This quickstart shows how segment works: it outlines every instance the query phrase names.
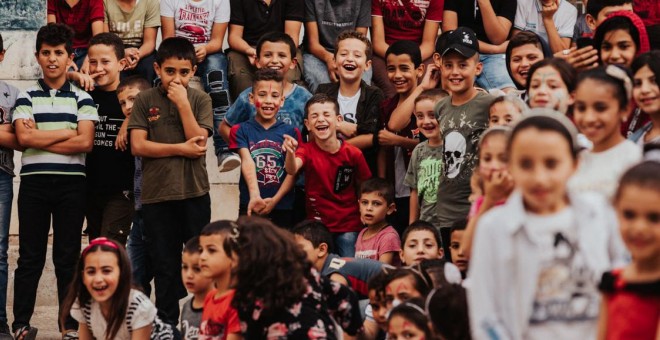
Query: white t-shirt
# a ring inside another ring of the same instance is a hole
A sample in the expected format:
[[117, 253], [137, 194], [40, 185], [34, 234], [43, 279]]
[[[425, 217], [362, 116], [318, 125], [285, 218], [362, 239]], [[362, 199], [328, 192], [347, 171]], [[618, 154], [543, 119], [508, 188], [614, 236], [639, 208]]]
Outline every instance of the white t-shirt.
[[620, 176], [629, 168], [642, 160], [642, 149], [632, 141], [625, 140], [610, 149], [601, 152], [583, 151], [580, 155], [578, 169], [568, 183], [570, 189], [574, 191], [594, 191], [605, 195], [608, 199], [612, 198], [617, 188]]
[[539, 215], [529, 214], [525, 228], [530, 237], [538, 246], [539, 272], [533, 306], [528, 328], [524, 338], [529, 340], [538, 339], [594, 339], [600, 301], [597, 285], [599, 281], [598, 275], [587, 263], [578, 244], [575, 214], [572, 208], [568, 207], [559, 212], [551, 215]]
[[169, 18], [174, 18], [176, 36], [185, 38], [196, 45], [208, 44], [211, 38], [212, 28], [214, 23], [225, 23], [229, 22], [230, 16], [230, 4], [229, 0], [203, 0], [199, 1], [187, 0], [162, 0], [160, 6], [160, 12], [161, 16]]
[[[548, 42], [548, 37], [541, 13], [542, 7], [540, 0], [517, 0], [517, 9], [514, 22], [514, 28], [526, 31], [531, 31], [542, 37]], [[577, 18], [578, 13], [576, 8], [566, 0], [560, 0], [558, 9], [553, 17], [553, 21], [560, 37], [572, 39]]]
[[[132, 289], [129, 298], [129, 302], [124, 324], [122, 325], [114, 339], [117, 340], [131, 340], [131, 330], [136, 330], [153, 324], [157, 314], [157, 309], [146, 295], [137, 290]], [[81, 308], [76, 300], [72, 307], [70, 313], [73, 318], [80, 323], [87, 324], [95, 339], [106, 339], [105, 333], [108, 328], [107, 322], [105, 318], [102, 314], [100, 306], [97, 302], [92, 300], [88, 308]], [[87, 312], [89, 314], [88, 318], [84, 317]]]
[[346, 97], [339, 93], [337, 98], [341, 114], [344, 121], [351, 123], [357, 123], [356, 116], [357, 107], [358, 103], [361, 93], [361, 88], [354, 96], [350, 97]]

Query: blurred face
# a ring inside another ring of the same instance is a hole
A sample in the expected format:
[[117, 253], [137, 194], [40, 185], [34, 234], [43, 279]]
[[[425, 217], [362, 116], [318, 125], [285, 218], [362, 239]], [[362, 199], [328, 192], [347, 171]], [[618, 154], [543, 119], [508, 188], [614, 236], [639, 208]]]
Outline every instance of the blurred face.
[[644, 66], [635, 73], [633, 81], [633, 98], [640, 109], [647, 114], [655, 115], [660, 114], [660, 89], [655, 75], [648, 66]]
[[512, 103], [507, 101], [502, 101], [504, 102], [499, 102], [492, 105], [489, 111], [489, 127], [500, 126], [511, 126], [514, 121], [519, 118], [522, 114], [518, 108]]
[[515, 81], [524, 87], [526, 84], [530, 67], [535, 63], [543, 59], [544, 57], [542, 50], [537, 45], [531, 44], [524, 45], [513, 48], [511, 52], [510, 64], [511, 74]]
[[183, 252], [182, 257], [182, 267], [181, 269], [182, 281], [186, 289], [190, 293], [195, 294], [207, 292], [212, 286], [213, 282], [211, 278], [202, 275], [199, 263], [199, 253], [193, 253]]
[[569, 93], [566, 85], [563, 81], [559, 72], [553, 66], [545, 66], [537, 69], [535, 73], [531, 76], [528, 97], [529, 95], [530, 108], [551, 108], [563, 113], [567, 111], [569, 106], [573, 103], [573, 99]]
[[96, 86], [105, 91], [110, 91], [116, 89], [120, 81], [119, 74], [124, 68], [125, 59], [118, 60], [117, 56], [113, 47], [109, 45], [97, 44], [89, 47], [88, 51], [89, 71], [92, 76], [97, 75], [95, 78]]
[[657, 202], [660, 202], [660, 193], [656, 190], [631, 184], [622, 188], [620, 195], [615, 202], [622, 238], [633, 259], [634, 262], [649, 262], [657, 261], [660, 257], [660, 207]]
[[429, 141], [438, 142], [440, 141], [440, 132], [438, 119], [436, 118], [434, 110], [435, 103], [431, 100], [420, 100], [415, 106], [415, 110], [416, 124], [420, 131]]
[[85, 256], [83, 272], [83, 283], [93, 299], [102, 306], [107, 306], [111, 298], [117, 290], [120, 272], [117, 255], [107, 251], [98, 250], [89, 253]]
[[200, 236], [200, 244], [201, 252], [199, 259], [201, 274], [206, 277], [215, 279], [230, 275], [234, 260], [225, 252], [223, 246], [224, 236], [219, 234], [213, 234], [215, 235]]
[[402, 263], [409, 265], [419, 264], [423, 259], [439, 259], [443, 257], [443, 250], [439, 246], [435, 238], [433, 233], [427, 230], [416, 230], [409, 233], [402, 248], [400, 255]]
[[140, 93], [140, 89], [136, 87], [125, 87], [122, 91], [117, 93], [117, 95], [123, 114], [127, 117], [131, 116], [133, 106], [136, 96]]
[[462, 239], [464, 234], [464, 230], [455, 230], [451, 233], [450, 242], [450, 248], [452, 263], [457, 266], [459, 270], [463, 273], [467, 272], [468, 266], [468, 260], [463, 251], [462, 243]]
[[386, 305], [383, 299], [378, 298], [377, 294], [375, 290], [369, 290], [368, 294], [369, 300], [369, 304], [371, 305], [374, 319], [377, 324], [381, 330], [386, 331], [387, 329], [387, 317], [389, 310]]
[[389, 311], [390, 310], [397, 305], [402, 302], [415, 298], [422, 297], [421, 293], [416, 289], [415, 284], [415, 278], [411, 274], [397, 279], [392, 280], [386, 287], [386, 303]]
[[336, 109], [333, 103], [325, 102], [327, 103], [316, 103], [309, 106], [307, 117], [304, 122], [308, 130], [313, 134], [314, 138], [320, 141], [324, 141], [334, 137], [336, 139], [336, 133], [337, 123], [339, 122], [340, 118]]
[[631, 35], [627, 30], [618, 29], [606, 33], [602, 42], [600, 52], [601, 61], [605, 64], [617, 64], [629, 68], [636, 55], [637, 49]]
[[367, 193], [362, 193], [358, 202], [362, 222], [368, 226], [372, 226], [381, 224], [385, 222], [386, 216], [394, 212], [395, 208], [394, 203], [388, 205], [384, 197], [377, 192], [369, 192]]
[[474, 87], [475, 78], [481, 73], [482, 65], [478, 60], [476, 55], [470, 58], [466, 58], [457, 53], [449, 52], [442, 57], [441, 77], [444, 79], [444, 83], [448, 88], [451, 93], [460, 94], [464, 93]]
[[419, 67], [415, 68], [413, 61], [408, 54], [403, 54], [399, 55], [389, 54], [386, 59], [387, 67], [387, 73], [389, 81], [393, 84], [398, 94], [409, 94], [417, 85], [418, 78], [422, 77], [424, 68], [420, 65]]
[[164, 90], [167, 90], [171, 84], [178, 84], [187, 87], [196, 70], [196, 66], [192, 66], [192, 64], [189, 60], [185, 60], [176, 58], [169, 58], [164, 60], [161, 65], [154, 63], [154, 70], [161, 79], [161, 85]]
[[595, 25], [592, 29], [593, 30], [604, 21], [605, 21], [610, 14], [619, 11], [628, 11], [632, 12], [633, 10], [632, 1], [629, 2], [622, 5], [612, 6], [607, 6], [602, 9], [598, 14]]
[[295, 68], [295, 60], [291, 53], [289, 45], [283, 42], [264, 42], [260, 50], [260, 53], [257, 57], [257, 68], [268, 68], [276, 70], [283, 76], [291, 69]]
[[514, 179], [516, 185], [522, 192], [526, 210], [536, 214], [550, 214], [558, 212], [565, 207], [567, 202], [566, 191], [566, 183], [575, 171], [576, 161], [571, 157], [570, 144], [560, 132], [540, 130], [533, 128], [528, 128], [518, 132], [512, 141], [509, 164], [509, 171]]
[[626, 108], [620, 108], [620, 104], [615, 95], [615, 90], [612, 85], [589, 79], [580, 83], [576, 90], [573, 114], [575, 123], [578, 128], [594, 145], [593, 152], [605, 151], [623, 141], [623, 137], [620, 133], [620, 125], [623, 119], [627, 116], [627, 112]]
[[250, 103], [254, 105], [257, 113], [256, 118], [260, 123], [270, 123], [275, 122], [276, 116], [280, 108], [284, 104], [283, 85], [281, 82], [271, 81], [258, 81], [253, 87], [252, 91], [249, 95]]
[[401, 340], [405, 339], [416, 340], [425, 340], [425, 335], [424, 331], [419, 328], [413, 323], [409, 321], [400, 315], [394, 315], [389, 321], [388, 325], [388, 329], [387, 340]]
[[319, 249], [314, 247], [311, 241], [307, 240], [303, 236], [296, 234], [295, 236], [295, 240], [298, 245], [304, 250], [307, 255], [308, 260], [313, 264], [315, 264], [317, 260], [318, 262], [320, 251]]
[[47, 83], [52, 82], [59, 82], [65, 80], [67, 70], [73, 61], [73, 55], [68, 54], [64, 44], [53, 46], [43, 43], [40, 50], [36, 54], [37, 61], [43, 72], [44, 79]]
[[489, 178], [494, 171], [500, 171], [506, 169], [508, 159], [506, 152], [506, 136], [500, 134], [492, 135], [484, 139], [480, 147], [479, 171], [482, 178]]
[[371, 61], [367, 60], [366, 51], [367, 45], [359, 39], [350, 38], [342, 40], [338, 43], [338, 48], [335, 54], [335, 61], [340, 79], [347, 81], [360, 81], [363, 73], [371, 67]]

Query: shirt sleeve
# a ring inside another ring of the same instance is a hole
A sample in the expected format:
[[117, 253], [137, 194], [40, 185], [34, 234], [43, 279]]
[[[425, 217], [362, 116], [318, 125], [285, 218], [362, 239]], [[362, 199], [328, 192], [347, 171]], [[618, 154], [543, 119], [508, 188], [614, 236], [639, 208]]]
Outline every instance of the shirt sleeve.
[[93, 100], [90, 95], [86, 92], [80, 90], [76, 92], [78, 96], [77, 107], [78, 105], [77, 120], [82, 121], [86, 120], [98, 122], [99, 118], [97, 109], [95, 104]]
[[227, 310], [227, 329], [226, 334], [236, 334], [241, 333], [240, 321], [239, 319], [237, 310], [233, 307], [230, 306]]
[[103, 0], [104, 14], [104, 23], [108, 24], [110, 23], [109, 16], [107, 0]]
[[132, 291], [131, 301], [127, 313], [127, 320], [131, 314], [132, 310], [131, 329], [136, 330], [152, 324], [156, 317], [157, 312], [156, 308], [150, 300], [145, 295], [138, 291]]
[[211, 99], [209, 95], [199, 90], [199, 93], [192, 97], [199, 102], [195, 105], [196, 119], [198, 124], [209, 132], [208, 136], [212, 136], [214, 131], [213, 124], [213, 109]]
[[229, 148], [232, 149], [248, 148], [248, 142], [247, 137], [245, 133], [246, 126], [240, 125], [242, 124], [237, 124], [232, 127], [230, 133], [230, 138]]
[[304, 4], [305, 8], [305, 22], [316, 22], [317, 17], [316, 10], [314, 2], [314, 0], [305, 0]]
[[251, 105], [248, 100], [246, 89], [244, 92], [240, 94], [236, 101], [229, 108], [225, 116], [225, 120], [228, 125], [232, 126], [248, 120], [250, 115], [248, 114], [251, 110]]
[[373, 95], [372, 95], [364, 109], [365, 114], [361, 118], [357, 123], [357, 134], [364, 134], [377, 133], [381, 126], [380, 117], [379, 106], [384, 98], [384, 96], [381, 90], [377, 89]]
[[160, 16], [160, 1], [156, 0], [150, 0], [147, 5], [147, 9], [145, 19], [144, 27], [147, 28], [159, 27], [161, 25]]
[[458, 12], [458, 1], [461, 1], [459, 0], [444, 0], [444, 11], [449, 11]]
[[360, 3], [361, 3], [356, 27], [371, 27], [371, 5], [370, 0], [361, 0]]
[[[521, 1], [517, 3], [517, 8], [515, 17], [513, 25], [513, 28], [521, 30], [525, 30], [526, 26], [526, 20], [528, 13], [529, 9], [526, 5], [526, 1]], [[536, 11], [535, 8], [534, 11]], [[565, 1], [567, 0], [562, 0]]]
[[381, 1], [384, 1], [382, 0], [372, 0], [371, 5], [371, 15], [374, 16], [378, 16], [382, 17], [383, 16], [382, 11], [382, 7]]
[[132, 113], [129, 118], [128, 129], [137, 129], [148, 130], [149, 126], [147, 119], [148, 105], [144, 99], [145, 95], [143, 91], [137, 95], [134, 102]]
[[495, 10], [496, 16], [504, 17], [513, 23], [514, 21], [517, 9], [517, 1], [515, 0], [504, 0], [500, 2], [500, 6], [496, 9]]
[[401, 244], [399, 236], [394, 230], [387, 230], [384, 234], [379, 240], [377, 248], [377, 252], [379, 257], [384, 254], [390, 252], [397, 252], [401, 250]]
[[55, 15], [56, 13], [56, 7], [55, 0], [48, 0], [47, 3], [47, 14], [50, 15]]
[[214, 18], [214, 23], [228, 23], [230, 20], [231, 13], [231, 9], [229, 0], [221, 0], [219, 5], [217, 6], [216, 6]]
[[295, 153], [295, 157], [301, 160], [302, 161], [302, 165], [303, 169], [305, 167], [307, 150], [308, 146], [307, 147], [308, 142], [307, 144], [299, 144], [299, 146]]
[[70, 313], [71, 317], [79, 323], [87, 324], [83, 314], [82, 309], [81, 309], [77, 299], [76, 299], [71, 308]]
[[93, 0], [91, 4], [90, 13], [90, 22], [99, 21], [105, 20], [104, 19], [104, 10], [103, 1], [101, 0]]
[[418, 172], [418, 168], [420, 148], [422, 147], [422, 143], [419, 143], [413, 150], [408, 167], [404, 180], [404, 185], [405, 185], [413, 189], [417, 189], [418, 175], [417, 177]]
[[170, 18], [174, 18], [175, 12], [175, 8], [173, 1], [176, 1], [174, 0], [161, 0], [160, 7], [160, 15], [164, 17]]
[[563, 38], [572, 38], [573, 36], [575, 26], [577, 19], [577, 9], [573, 5], [569, 3], [565, 0], [563, 0], [561, 4], [567, 7], [566, 15], [560, 16], [555, 24], [557, 25], [558, 34]]
[[231, 10], [230, 19], [230, 24], [232, 24], [244, 26], [245, 19], [245, 15], [242, 3], [243, 0], [230, 0], [230, 6]]
[[431, 0], [428, 7], [425, 19], [430, 21], [441, 22], [443, 18], [443, 16], [444, 0]]
[[13, 111], [12, 118], [12, 122], [14, 122], [18, 119], [34, 119], [33, 111], [32, 102], [30, 95], [26, 92], [21, 92], [18, 97], [16, 101], [16, 105]]
[[295, 21], [304, 22], [305, 12], [303, 0], [287, 0], [284, 11], [285, 14], [283, 18], [287, 21]]

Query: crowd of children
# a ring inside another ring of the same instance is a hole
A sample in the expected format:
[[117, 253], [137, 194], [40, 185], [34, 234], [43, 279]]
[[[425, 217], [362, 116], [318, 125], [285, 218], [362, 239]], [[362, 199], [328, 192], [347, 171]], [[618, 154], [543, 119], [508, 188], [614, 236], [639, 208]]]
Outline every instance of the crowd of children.
[[[388, 0], [265, 0], [48, 0], [48, 24], [38, 31], [35, 55], [44, 77], [22, 92], [0, 81], [0, 265], [0, 338], [35, 339], [38, 330], [30, 325], [51, 228], [62, 339], [595, 339], [658, 339], [660, 335], [660, 122], [660, 52], [647, 32], [657, 32], [660, 18], [643, 0], [589, 0], [583, 17], [567, 0], [438, 0], [407, 2]], [[240, 167], [238, 221], [211, 221], [211, 204], [223, 210], [222, 202], [211, 202], [206, 157], [208, 148], [214, 148], [221, 173]], [[14, 279], [13, 324], [10, 332], [6, 310], [8, 229], [11, 206], [14, 149], [22, 152], [18, 199], [19, 257]], [[81, 251], [81, 232], [85, 219], [90, 243]], [[305, 22], [305, 43], [300, 48], [301, 23]], [[222, 51], [226, 30], [229, 49]], [[164, 40], [155, 46], [159, 28]], [[5, 56], [0, 38], [0, 62]], [[155, 303], [150, 300], [153, 279]]]

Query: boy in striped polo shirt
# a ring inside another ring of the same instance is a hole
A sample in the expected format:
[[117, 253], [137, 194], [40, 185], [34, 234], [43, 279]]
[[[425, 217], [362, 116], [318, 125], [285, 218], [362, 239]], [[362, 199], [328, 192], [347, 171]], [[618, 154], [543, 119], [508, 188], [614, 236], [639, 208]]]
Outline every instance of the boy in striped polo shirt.
[[[56, 272], [59, 304], [64, 299], [68, 285], [72, 279], [80, 252], [80, 238], [84, 215], [86, 182], [85, 177], [85, 153], [92, 151], [95, 125], [99, 118], [94, 103], [87, 93], [67, 81], [66, 72], [73, 62], [72, 45], [73, 31], [65, 25], [52, 23], [39, 29], [36, 42], [36, 57], [44, 76], [36, 84], [20, 94], [12, 118], [19, 144], [26, 149], [22, 156], [21, 181], [19, 189], [18, 209], [19, 223], [19, 256], [14, 285], [14, 321], [12, 327], [17, 339], [35, 339], [37, 330], [29, 325], [34, 308], [39, 279], [43, 270], [52, 217], [53, 237], [53, 261]], [[72, 337], [79, 326], [69, 315], [64, 323], [63, 336]]]

